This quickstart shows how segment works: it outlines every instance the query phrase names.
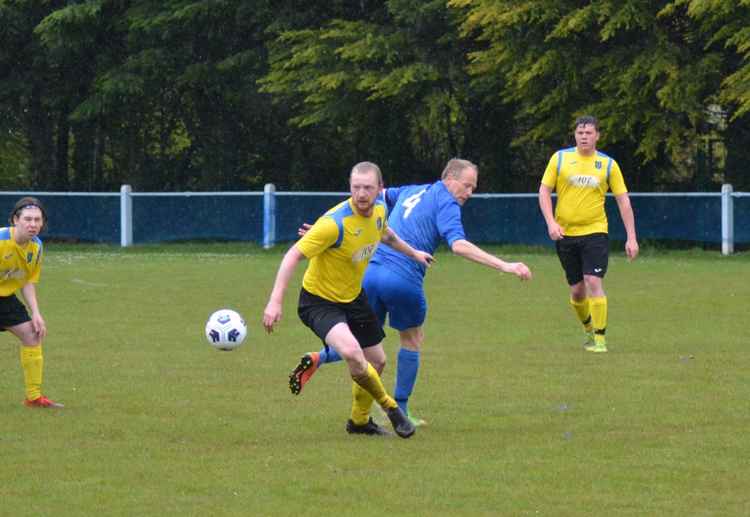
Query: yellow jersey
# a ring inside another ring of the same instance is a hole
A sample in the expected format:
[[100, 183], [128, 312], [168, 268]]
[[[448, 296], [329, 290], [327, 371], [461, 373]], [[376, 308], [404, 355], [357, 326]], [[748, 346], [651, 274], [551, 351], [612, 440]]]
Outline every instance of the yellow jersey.
[[565, 236], [578, 236], [596, 233], [608, 233], [608, 223], [604, 207], [606, 193], [610, 189], [616, 196], [628, 192], [619, 166], [615, 160], [598, 150], [592, 156], [584, 156], [578, 153], [576, 147], [559, 150], [551, 157], [543, 175], [542, 184], [557, 192], [557, 199], [555, 211], [555, 219], [562, 228]]
[[37, 283], [39, 279], [41, 270], [42, 242], [38, 237], [34, 237], [24, 245], [17, 244], [14, 237], [15, 233], [15, 227], [0, 228], [0, 296], [6, 297], [11, 295], [29, 282]]
[[303, 287], [309, 292], [330, 301], [341, 303], [347, 303], [353, 301], [361, 291], [361, 285], [365, 270], [387, 227], [387, 213], [382, 197], [379, 197], [373, 209], [373, 214], [369, 217], [363, 217], [355, 211], [350, 199], [337, 205], [321, 216], [305, 235], [295, 244], [300, 251], [310, 262], [303, 278]]

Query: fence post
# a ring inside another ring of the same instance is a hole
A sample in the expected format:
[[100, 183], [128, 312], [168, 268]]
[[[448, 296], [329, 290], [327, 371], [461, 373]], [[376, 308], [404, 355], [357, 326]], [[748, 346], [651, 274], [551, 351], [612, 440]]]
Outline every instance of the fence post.
[[723, 184], [721, 189], [722, 203], [722, 255], [731, 255], [734, 251], [734, 225], [733, 202], [733, 196], [732, 198], [733, 189], [731, 184]]
[[264, 186], [263, 211], [263, 245], [264, 249], [268, 249], [274, 246], [276, 238], [276, 214], [275, 185], [270, 183]]
[[127, 247], [133, 245], [132, 209], [132, 199], [131, 195], [132, 189], [130, 185], [125, 184], [121, 186], [120, 193], [120, 223], [121, 247]]

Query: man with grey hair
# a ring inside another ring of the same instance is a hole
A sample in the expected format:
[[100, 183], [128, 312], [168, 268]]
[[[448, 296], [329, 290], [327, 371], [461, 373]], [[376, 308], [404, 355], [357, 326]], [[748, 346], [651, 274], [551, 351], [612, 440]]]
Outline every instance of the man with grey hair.
[[[524, 281], [532, 277], [529, 267], [520, 262], [507, 262], [483, 250], [466, 239], [461, 219], [461, 208], [474, 192], [477, 185], [478, 167], [470, 161], [454, 158], [447, 162], [439, 181], [430, 184], [414, 185], [385, 189], [383, 196], [389, 212], [388, 225], [412, 247], [433, 253], [444, 239], [454, 254], [505, 273], [512, 273]], [[391, 246], [379, 246], [366, 271], [363, 286], [369, 301], [383, 326], [387, 315], [391, 327], [399, 331], [401, 347], [398, 354], [395, 392], [394, 397], [400, 408], [408, 415], [408, 401], [415, 385], [420, 363], [421, 348], [424, 341], [423, 325], [426, 317], [427, 305], [423, 285], [426, 268], [420, 264], [402, 258]], [[304, 385], [321, 364], [340, 360], [336, 353], [327, 347], [320, 351], [305, 354], [290, 376], [290, 387], [293, 394], [299, 394]], [[425, 421], [410, 415], [410, 420], [416, 425], [424, 425]]]

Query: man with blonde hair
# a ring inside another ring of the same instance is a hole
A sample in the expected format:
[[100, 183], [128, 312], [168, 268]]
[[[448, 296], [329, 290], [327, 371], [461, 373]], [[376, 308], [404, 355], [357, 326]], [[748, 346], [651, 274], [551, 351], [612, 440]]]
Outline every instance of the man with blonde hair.
[[386, 413], [397, 435], [406, 439], [415, 433], [414, 426], [386, 391], [379, 375], [385, 362], [385, 355], [381, 344], [384, 334], [362, 288], [362, 279], [367, 265], [381, 241], [408, 259], [428, 268], [432, 258], [431, 254], [416, 250], [407, 244], [388, 226], [385, 206], [379, 196], [383, 186], [381, 170], [372, 162], [361, 162], [354, 166], [350, 174], [350, 198], [332, 208], [317, 220], [301, 239], [291, 247], [282, 260], [263, 318], [264, 327], [270, 334], [281, 317], [283, 297], [297, 264], [304, 258], [311, 260], [304, 275], [298, 308], [299, 317], [322, 341], [325, 348], [333, 350], [346, 361], [353, 384], [353, 400], [351, 416], [345, 427], [349, 434], [381, 435], [389, 434], [370, 418], [370, 408], [375, 400]]

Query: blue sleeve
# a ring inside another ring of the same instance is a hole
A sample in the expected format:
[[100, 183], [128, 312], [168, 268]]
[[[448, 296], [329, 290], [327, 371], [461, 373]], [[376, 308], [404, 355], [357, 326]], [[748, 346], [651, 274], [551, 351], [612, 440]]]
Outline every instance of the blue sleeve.
[[385, 188], [385, 201], [388, 213], [391, 213], [398, 199], [400, 192], [406, 187], [394, 187], [390, 188]]
[[460, 206], [451, 195], [443, 197], [439, 202], [439, 208], [437, 218], [437, 225], [439, 233], [447, 243], [449, 247], [457, 240], [465, 239], [465, 235], [461, 217], [461, 210]]

